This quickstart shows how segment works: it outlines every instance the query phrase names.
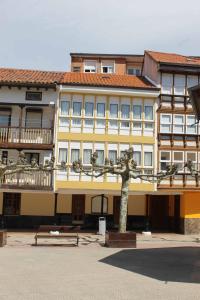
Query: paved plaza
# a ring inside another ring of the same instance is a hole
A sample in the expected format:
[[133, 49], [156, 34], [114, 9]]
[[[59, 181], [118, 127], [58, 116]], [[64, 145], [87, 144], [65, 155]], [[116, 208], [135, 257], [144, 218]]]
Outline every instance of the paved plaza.
[[63, 299], [70, 300], [110, 299], [122, 300], [147, 299], [151, 300], [162, 299], [200, 299], [200, 236], [190, 236], [163, 234], [158, 234], [151, 237], [138, 236], [138, 249], [110, 249], [102, 246], [103, 238], [95, 235], [83, 234], [81, 238], [80, 247], [74, 247], [59, 241], [45, 240], [41, 241], [41, 246], [34, 247], [34, 233], [9, 233], [8, 245], [0, 249], [0, 300], [11, 300], [48, 299], [59, 300]]

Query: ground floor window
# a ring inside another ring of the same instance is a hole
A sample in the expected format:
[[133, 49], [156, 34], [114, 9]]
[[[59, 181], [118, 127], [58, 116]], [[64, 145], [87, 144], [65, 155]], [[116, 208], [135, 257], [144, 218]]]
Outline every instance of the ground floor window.
[[3, 193], [3, 214], [6, 215], [19, 215], [20, 213], [21, 193]]
[[103, 195], [99, 195], [92, 197], [92, 213], [95, 214], [107, 214], [108, 210], [108, 198]]

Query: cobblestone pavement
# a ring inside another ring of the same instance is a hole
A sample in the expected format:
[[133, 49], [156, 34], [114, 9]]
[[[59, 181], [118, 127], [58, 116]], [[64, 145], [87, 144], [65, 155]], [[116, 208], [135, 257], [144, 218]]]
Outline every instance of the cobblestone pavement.
[[34, 247], [34, 233], [8, 233], [8, 245], [0, 249], [0, 300], [28, 300], [32, 299], [51, 300], [82, 300], [99, 299], [120, 300], [145, 300], [178, 299], [182, 300], [189, 299], [200, 299], [200, 244], [198, 235], [188, 236], [169, 234], [154, 234], [150, 237], [138, 235], [138, 244], [137, 249], [113, 249], [102, 247], [103, 237], [82, 233], [80, 247], [74, 247], [60, 241], [45, 240], [41, 241], [41, 246]]

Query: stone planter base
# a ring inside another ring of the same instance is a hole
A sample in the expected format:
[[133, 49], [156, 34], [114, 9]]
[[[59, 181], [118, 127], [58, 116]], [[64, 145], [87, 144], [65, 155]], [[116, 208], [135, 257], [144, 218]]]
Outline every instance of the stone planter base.
[[105, 246], [113, 248], [136, 248], [136, 233], [132, 232], [121, 233], [115, 232], [107, 232], [105, 238]]
[[6, 245], [7, 243], [7, 232], [4, 230], [0, 230], [0, 247], [2, 247]]

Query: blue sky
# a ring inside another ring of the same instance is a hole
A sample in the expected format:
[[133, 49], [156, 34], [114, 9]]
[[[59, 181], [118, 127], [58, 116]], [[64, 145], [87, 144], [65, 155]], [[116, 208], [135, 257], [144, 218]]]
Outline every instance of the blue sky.
[[194, 0], [187, 1], [183, 0], [168, 0], [168, 1], [156, 0], [80, 0], [0, 0], [0, 67], [8, 67], [38, 69], [49, 70], [68, 70], [70, 61], [69, 52], [131, 53], [141, 54], [145, 49], [172, 52], [191, 55], [200, 55], [200, 0]]

